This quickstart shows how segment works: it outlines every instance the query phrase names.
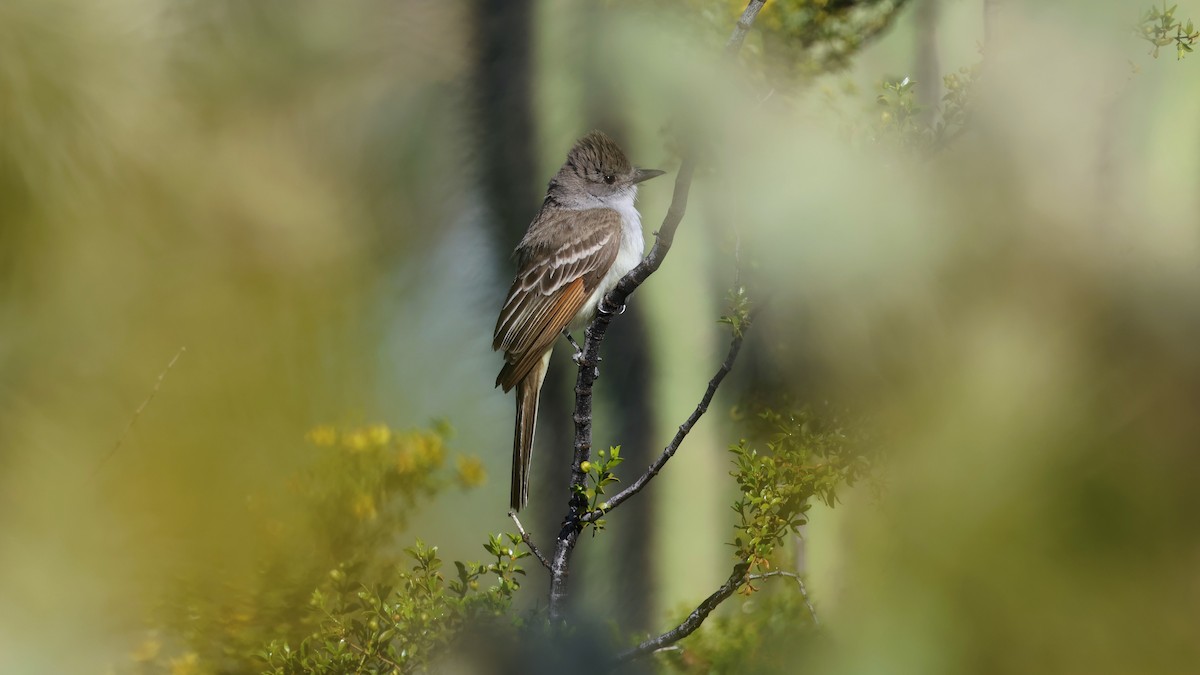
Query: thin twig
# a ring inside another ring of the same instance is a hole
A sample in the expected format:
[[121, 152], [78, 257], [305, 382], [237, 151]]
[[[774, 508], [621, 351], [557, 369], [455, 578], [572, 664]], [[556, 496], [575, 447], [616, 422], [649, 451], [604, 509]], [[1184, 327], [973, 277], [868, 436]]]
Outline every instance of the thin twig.
[[133, 415], [111, 449], [97, 464], [93, 472], [98, 472], [118, 451], [126, 437], [140, 417], [144, 410], [154, 399], [167, 375], [186, 350], [186, 346], [181, 346], [174, 356], [163, 370], [159, 373], [151, 391], [135, 410]]
[[353, 650], [359, 653], [363, 657], [356, 672], [362, 672], [369, 658], [374, 657], [395, 669], [398, 673], [403, 671], [403, 667], [399, 664], [389, 659], [381, 653], [374, 653], [365, 649], [349, 639], [344, 637], [345, 643]]
[[722, 602], [732, 595], [747, 579], [746, 573], [750, 566], [749, 561], [741, 561], [736, 565], [728, 578], [720, 588], [702, 602], [676, 627], [656, 637], [645, 640], [636, 647], [620, 654], [615, 658], [618, 663], [631, 660], [662, 649], [679, 641], [697, 630], [711, 612]]
[[522, 540], [530, 550], [534, 556], [547, 570], [551, 569], [550, 563], [543, 555], [533, 541], [532, 538], [523, 527], [515, 511], [510, 510], [508, 515], [516, 525]]
[[750, 575], [747, 580], [754, 581], [774, 577], [785, 577], [793, 579], [797, 584], [803, 599], [813, 619], [815, 625], [820, 625], [820, 620], [817, 614], [814, 606], [811, 602], [807, 593], [805, 585], [801, 576], [795, 573], [784, 571], [772, 571], [764, 573]]
[[331, 622], [336, 626], [342, 639], [350, 648], [363, 656], [363, 658], [358, 667], [356, 672], [361, 672], [366, 663], [368, 657], [374, 655], [382, 661], [398, 670], [402, 670], [402, 667], [382, 654], [373, 654], [357, 644], [348, 637], [348, 630], [342, 621], [335, 616], [322, 606], [320, 608], [322, 612], [327, 618]]
[[607, 501], [607, 508], [590, 511], [581, 517], [581, 522], [590, 523], [610, 512], [618, 506], [641, 491], [654, 478], [674, 455], [693, 427], [706, 412], [715, 394], [723, 380], [731, 370], [743, 344], [745, 334], [753, 320], [749, 319], [732, 338], [726, 358], [710, 381], [702, 398], [685, 422], [681, 424], [673, 438], [660, 455], [640, 477]]

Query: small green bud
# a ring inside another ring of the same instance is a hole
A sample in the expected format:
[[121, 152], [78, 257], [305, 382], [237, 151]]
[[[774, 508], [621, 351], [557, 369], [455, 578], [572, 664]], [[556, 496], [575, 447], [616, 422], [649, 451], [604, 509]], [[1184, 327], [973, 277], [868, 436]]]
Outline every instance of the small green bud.
[[592, 467], [591, 461], [583, 461], [580, 465], [580, 470], [585, 473], [588, 473]]

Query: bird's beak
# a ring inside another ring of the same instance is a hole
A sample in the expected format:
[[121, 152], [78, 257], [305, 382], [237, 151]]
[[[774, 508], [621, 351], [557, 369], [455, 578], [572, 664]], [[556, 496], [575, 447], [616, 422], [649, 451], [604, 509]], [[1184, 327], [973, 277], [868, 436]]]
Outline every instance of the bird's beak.
[[646, 169], [642, 169], [640, 168], [635, 170], [635, 175], [632, 182], [636, 184], [664, 174], [666, 172], [662, 170]]

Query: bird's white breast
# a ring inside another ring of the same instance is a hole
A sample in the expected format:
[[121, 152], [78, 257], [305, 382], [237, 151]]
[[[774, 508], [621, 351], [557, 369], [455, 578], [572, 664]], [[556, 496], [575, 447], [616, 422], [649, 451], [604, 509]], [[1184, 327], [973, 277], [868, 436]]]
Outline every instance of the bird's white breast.
[[620, 214], [622, 225], [621, 242], [615, 261], [575, 318], [572, 324], [572, 331], [581, 328], [591, 320], [599, 303], [604, 296], [615, 287], [619, 280], [640, 263], [643, 258], [644, 240], [640, 215], [635, 206], [636, 189], [604, 203], [602, 207], [613, 209]]

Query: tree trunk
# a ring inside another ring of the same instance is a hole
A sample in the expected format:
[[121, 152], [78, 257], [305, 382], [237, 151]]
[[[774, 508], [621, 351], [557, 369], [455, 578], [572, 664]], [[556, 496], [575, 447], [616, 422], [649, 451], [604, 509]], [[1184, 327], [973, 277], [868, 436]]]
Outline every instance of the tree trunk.
[[[533, 95], [534, 66], [533, 57], [533, 0], [476, 0], [473, 5], [473, 21], [477, 51], [474, 68], [475, 118], [480, 154], [480, 182], [484, 193], [491, 233], [500, 269], [512, 272], [511, 253], [537, 212], [546, 178], [539, 169]], [[537, 542], [553, 541], [567, 497], [571, 440], [569, 413], [570, 381], [574, 378], [574, 365], [558, 351], [543, 388], [530, 481], [531, 515], [525, 524]]]
[[942, 95], [942, 74], [938, 50], [937, 33], [940, 11], [940, 0], [920, 0], [916, 8], [915, 17], [916, 64], [915, 69], [916, 90], [919, 104], [922, 108], [921, 119], [925, 124], [930, 125], [935, 121], [937, 111]]
[[[629, 305], [626, 313], [610, 332], [601, 369], [607, 379], [598, 390], [613, 418], [601, 424], [602, 436], [621, 446], [626, 459], [621, 474], [630, 475], [651, 463], [661, 449], [661, 440], [655, 437], [654, 399], [650, 378], [653, 368], [653, 356], [648, 342], [651, 326], [644, 304], [636, 298]], [[613, 608], [618, 623], [625, 631], [644, 631], [658, 625], [660, 617], [656, 616], [655, 595], [657, 571], [653, 556], [656, 524], [655, 491], [647, 491], [622, 509], [609, 532], [614, 541], [611, 584], [619, 600]], [[618, 86], [601, 67], [612, 60], [606, 56], [614, 48], [606, 31], [589, 31], [585, 37], [582, 79], [586, 82], [586, 111], [588, 127], [601, 129], [610, 134], [627, 152], [631, 150]], [[603, 27], [604, 17], [596, 16], [588, 24]], [[584, 10], [596, 15], [605, 10], [598, 6]], [[634, 161], [646, 161], [639, 157], [630, 157]], [[596, 449], [608, 449], [598, 444]]]
[[491, 216], [497, 248], [507, 264], [509, 254], [519, 241], [539, 206], [540, 198], [532, 93], [532, 5], [531, 0], [475, 0], [473, 20], [478, 51], [474, 71], [475, 109], [478, 134], [476, 146], [480, 149], [481, 182]]

